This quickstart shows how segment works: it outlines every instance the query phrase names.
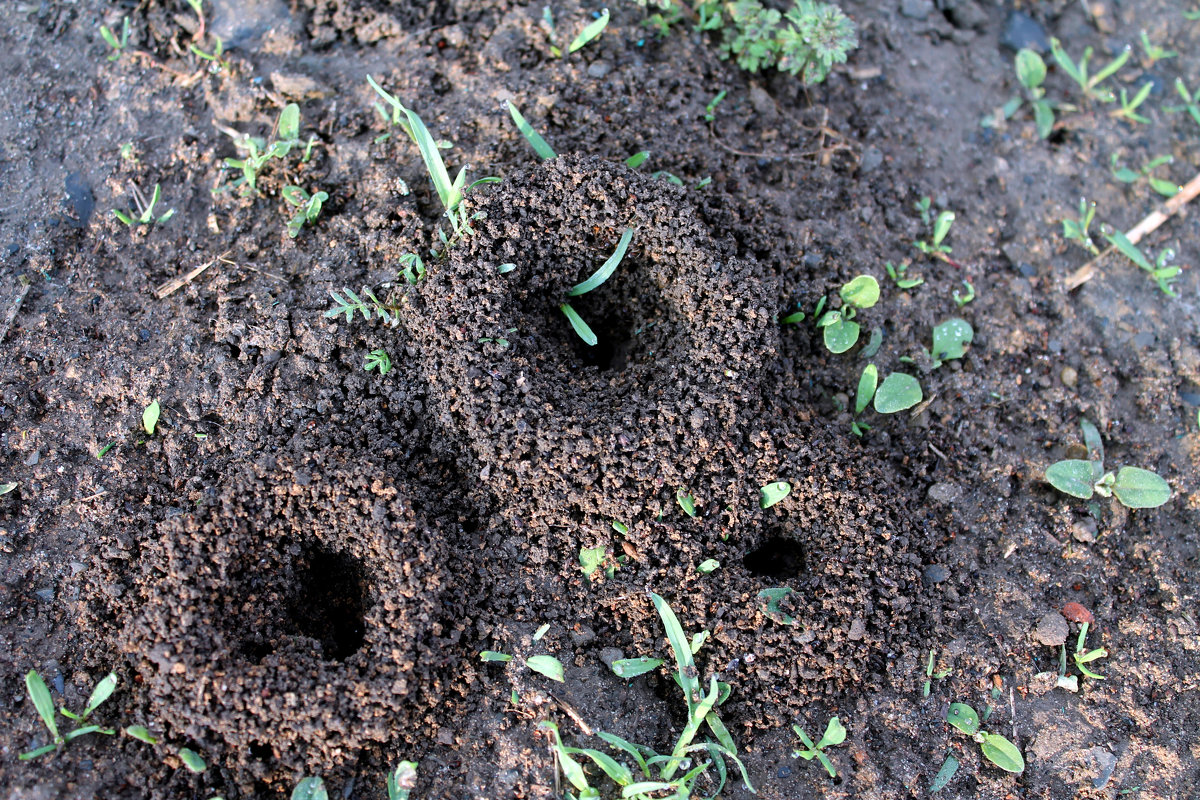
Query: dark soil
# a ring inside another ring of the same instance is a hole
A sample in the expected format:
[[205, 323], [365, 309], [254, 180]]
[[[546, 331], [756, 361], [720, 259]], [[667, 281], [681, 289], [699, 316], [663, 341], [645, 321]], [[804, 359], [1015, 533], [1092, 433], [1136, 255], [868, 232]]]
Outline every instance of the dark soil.
[[[555, 720], [572, 746], [601, 747], [596, 728], [669, 752], [687, 713], [667, 669], [622, 681], [607, 666], [615, 657], [671, 656], [648, 591], [666, 597], [688, 633], [709, 630], [696, 664], [733, 688], [720, 710], [761, 798], [923, 798], [948, 753], [963, 761], [941, 798], [1190, 798], [1199, 777], [1197, 589], [1200, 339], [1196, 270], [1185, 269], [1171, 301], [1134, 265], [1111, 257], [1075, 292], [1061, 282], [1090, 256], [1059, 235], [1083, 195], [1126, 231], [1157, 204], [1148, 186], [1111, 180], [1109, 154], [1135, 169], [1159, 154], [1175, 156], [1158, 174], [1182, 185], [1200, 168], [1195, 121], [1168, 110], [1176, 76], [1195, 87], [1200, 71], [1198, 30], [1176, 2], [1019, 4], [1042, 30], [1105, 62], [1140, 33], [1182, 55], [1150, 64], [1139, 47], [1117, 83], [1155, 82], [1144, 126], [1114, 120], [1052, 69], [1049, 96], [1078, 104], [1042, 142], [1026, 108], [998, 129], [979, 126], [1017, 90], [1004, 34], [1014, 9], [985, 0], [843, 5], [859, 26], [861, 46], [821, 87], [740, 71], [686, 26], [655, 40], [634, 3], [616, 2], [604, 36], [568, 58], [551, 58], [540, 2], [303, 0], [205, 3], [208, 30], [226, 39], [228, 67], [212, 71], [187, 50], [199, 28], [186, 2], [14, 4], [0, 26], [4, 206], [0, 211], [0, 481], [19, 485], [0, 499], [1, 797], [285, 797], [303, 775], [322, 775], [336, 797], [385, 797], [383, 774], [403, 758], [421, 763], [415, 798], [551, 798], [560, 778], [538, 721]], [[423, 116], [454, 173], [503, 178], [467, 195], [472, 230], [411, 287], [396, 275], [405, 252], [428, 253], [441, 210], [415, 146], [374, 112], [367, 73]], [[1081, 452], [1080, 417], [1101, 427], [1109, 466], [1140, 465], [1168, 478], [1175, 496], [1157, 511], [1072, 501], [1042, 481], [1046, 465]], [[57, 702], [77, 710], [110, 669], [121, 683], [94, 718], [114, 727], [147, 725], [160, 744], [92, 734], [29, 763], [17, 756], [48, 741], [22, 683], [30, 668], [43, 674]], [[254, 199], [225, 190], [232, 129], [266, 137], [285, 102], [299, 102], [314, 156], [267, 166]], [[881, 303], [860, 313], [864, 342], [843, 356], [829, 353], [812, 323], [778, 323], [863, 272], [881, 280]], [[1077, 694], [1045, 685], [1060, 656], [1032, 632], [1070, 601], [1096, 615], [1088, 645], [1109, 651]], [[867, 362], [918, 376], [926, 399], [910, 413], [860, 416], [871, 428], [851, 435], [853, 391]], [[951, 701], [994, 706], [987, 726], [1021, 746], [1027, 771], [1006, 775], [942, 720]], [[601, 339], [587, 348], [558, 306], [610, 254], [626, 227], [635, 230], [626, 259], [601, 289], [570, 301]], [[922, 258], [910, 243], [929, 234], [913, 205], [923, 194], [955, 213], [952, 262]], [[393, 307], [395, 323], [327, 318], [329, 292], [366, 285]], [[839, 777], [791, 756], [796, 722], [816, 737], [836, 713], [850, 733], [830, 754]], [[936, 367], [926, 354], [932, 326], [958, 315], [977, 331], [967, 356]], [[331, 195], [319, 221], [290, 240], [281, 189], [291, 183]], [[1196, 264], [1197, 220], [1183, 213], [1142, 242]], [[129, 230], [110, 214], [159, 184], [174, 218]], [[503, 110], [509, 99], [562, 156], [540, 163]], [[131, 51], [112, 63], [98, 29], [129, 16]], [[554, 6], [559, 45], [592, 18], [589, 5]], [[887, 278], [883, 263], [908, 261], [925, 284], [903, 292]], [[553, 683], [521, 663], [537, 653], [562, 660], [566, 683]], [[793, 485], [783, 502], [762, 511], [758, 487], [780, 479]], [[611, 575], [582, 573], [583, 548], [604, 548]], [[180, 746], [202, 753], [210, 768], [198, 776], [181, 767]], [[154, 435], [142, 431], [141, 410], [156, 397], [164, 410]], [[929, 650], [950, 674], [922, 693]], [[386, 377], [362, 368], [375, 348], [393, 360]], [[771, 611], [758, 593], [784, 585], [796, 590]], [[950, 294], [968, 280], [978, 297], [960, 309]], [[509, 664], [480, 662], [484, 648], [517, 655]], [[704, 108], [720, 89], [729, 92], [709, 123]], [[638, 171], [621, 163], [640, 149], [652, 154]], [[695, 519], [676, 502], [680, 490], [695, 497]], [[721, 796], [751, 797], [739, 782]]]

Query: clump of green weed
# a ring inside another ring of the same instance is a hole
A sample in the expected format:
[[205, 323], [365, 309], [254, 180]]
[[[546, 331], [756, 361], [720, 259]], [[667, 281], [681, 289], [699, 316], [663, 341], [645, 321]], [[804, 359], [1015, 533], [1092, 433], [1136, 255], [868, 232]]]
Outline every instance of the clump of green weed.
[[1087, 501], [1095, 495], [1114, 498], [1127, 508], [1154, 508], [1164, 504], [1171, 498], [1171, 489], [1165, 480], [1152, 471], [1134, 467], [1122, 467], [1115, 473], [1104, 470], [1104, 451], [1098, 430], [1090, 421], [1083, 419], [1081, 423], [1089, 459], [1069, 459], [1056, 462], [1045, 470], [1045, 479], [1060, 492]]
[[58, 712], [77, 723], [74, 729], [65, 733], [60, 733], [57, 723], [54, 703], [45, 682], [36, 670], [31, 670], [24, 676], [28, 694], [38, 714], [51, 736], [51, 743], [20, 754], [19, 760], [30, 760], [54, 751], [80, 736], [92, 733], [114, 736], [115, 730], [92, 724], [84, 724], [93, 712], [113, 694], [117, 685], [117, 676], [113, 672], [100, 681], [93, 690], [83, 712], [76, 714], [63, 707]]
[[828, 747], [839, 745], [845, 741], [847, 732], [837, 715], [829, 720], [822, 738], [815, 744], [798, 724], [792, 726], [793, 730], [804, 745], [806, 749], [798, 749], [792, 752], [792, 758], [801, 758], [810, 761], [814, 758], [818, 759], [825, 768], [831, 778], [836, 778], [837, 772], [824, 750]]
[[859, 324], [853, 321], [859, 310], [873, 307], [879, 300], [880, 292], [877, 280], [870, 275], [859, 275], [839, 288], [839, 295], [843, 303], [842, 308], [822, 312], [825, 298], [820, 301], [813, 316], [817, 319], [816, 325], [823, 330], [823, 341], [828, 350], [836, 354], [844, 353], [856, 344], [859, 338], [861, 329]]
[[[572, 287], [567, 293], [568, 297], [580, 296], [596, 289], [609, 279], [624, 258], [634, 233], [633, 228], [627, 228], [623, 233], [614, 251], [598, 269], [584, 281]], [[589, 346], [595, 346], [598, 342], [598, 337], [568, 302], [564, 301], [560, 305], [560, 309], [567, 318], [576, 334]]]
[[252, 196], [258, 194], [258, 178], [260, 173], [272, 159], [283, 161], [294, 148], [304, 147], [302, 161], [307, 162], [311, 156], [311, 150], [316, 141], [313, 135], [305, 145], [300, 138], [300, 112], [298, 104], [290, 103], [282, 109], [276, 123], [277, 139], [268, 146], [265, 139], [227, 130], [237, 148], [246, 151], [244, 158], [225, 158], [225, 167], [240, 171], [241, 175], [221, 189], [237, 189], [241, 196]]
[[161, 190], [160, 185], [156, 183], [148, 203], [136, 185], [131, 186], [136, 210], [123, 211], [113, 208], [113, 215], [126, 226], [161, 224], [170, 219], [175, 213], [175, 209], [169, 209], [161, 215], [155, 215], [155, 207], [161, 198]]
[[289, 237], [296, 238], [305, 224], [314, 225], [323, 207], [324, 202], [328, 200], [328, 194], [322, 190], [311, 195], [300, 186], [289, 185], [283, 189], [282, 194], [285, 201], [298, 208], [297, 212], [289, 221], [287, 227]]

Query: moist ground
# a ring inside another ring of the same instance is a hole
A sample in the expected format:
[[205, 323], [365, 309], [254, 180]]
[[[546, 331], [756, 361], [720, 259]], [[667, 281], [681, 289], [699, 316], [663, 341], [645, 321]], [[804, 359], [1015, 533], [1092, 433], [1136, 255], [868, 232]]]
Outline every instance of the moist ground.
[[[604, 664], [619, 654], [669, 656], [647, 589], [667, 597], [688, 631], [711, 630], [697, 663], [734, 687], [721, 710], [763, 798], [922, 796], [948, 751], [964, 763], [941, 797], [1186, 797], [1197, 776], [1195, 571], [1200, 360], [1193, 269], [1170, 302], [1134, 266], [1112, 262], [1076, 293], [1059, 281], [1087, 258], [1055, 233], [1083, 194], [1125, 230], [1154, 206], [1152, 195], [1108, 177], [1110, 152], [1135, 166], [1168, 152], [1179, 184], [1196, 171], [1194, 122], [1161, 109], [1175, 76], [1195, 84], [1197, 35], [1174, 5], [1136, 2], [1089, 19], [1074, 2], [1026, 8], [1071, 50], [1117, 51], [1142, 28], [1181, 57], [1129, 68], [1128, 79], [1158, 81], [1149, 126], [1132, 127], [1085, 106], [1042, 143], [1023, 112], [998, 131], [977, 125], [1014, 92], [1010, 52], [999, 45], [1010, 9], [976, 2], [898, 11], [848, 4], [863, 45], [823, 88], [806, 90], [785, 76], [747, 77], [689, 32], [656, 41], [621, 4], [603, 38], [565, 60], [550, 57], [539, 5], [464, 2], [216, 5], [210, 24], [230, 41], [231, 69], [211, 74], [187, 58], [186, 4], [130, 8], [131, 43], [180, 76], [131, 55], [111, 64], [96, 30], [127, 13], [101, 4], [21, 6], [4, 19], [4, 205], [2, 480], [20, 484], [0, 499], [0, 659], [8, 735], [0, 755], [6, 797], [285, 796], [300, 776], [320, 772], [342, 796], [383, 797], [382, 773], [401, 758], [420, 760], [419, 797], [551, 797], [555, 776], [537, 721], [555, 718], [570, 743], [597, 746], [571, 718], [665, 750], [684, 721], [678, 690], [664, 673], [622, 682]], [[919, 376], [928, 401], [915, 415], [873, 416], [862, 440], [851, 435], [847, 406], [866, 357], [828, 354], [816, 328], [775, 322], [864, 271], [881, 279], [884, 298], [859, 321], [884, 335], [873, 363]], [[427, 250], [439, 210], [415, 149], [375, 114], [365, 72], [420, 112], [456, 168], [505, 179], [468, 199], [476, 230], [411, 289], [395, 278], [402, 253]], [[1102, 427], [1110, 465], [1137, 464], [1168, 477], [1176, 495], [1161, 511], [1089, 510], [1046, 487], [1041, 470], [1078, 444], [1081, 414]], [[45, 738], [20, 682], [33, 667], [70, 708], [111, 668], [122, 680], [103, 721], [150, 726], [164, 743], [86, 736], [50, 759], [16, 761]], [[313, 160], [263, 172], [260, 199], [217, 193], [232, 141], [216, 125], [264, 135], [287, 100], [301, 102], [303, 135], [317, 134]], [[1070, 600], [1090, 607], [1107, 677], [1076, 695], [1038, 690], [1033, 674], [1057, 668], [1058, 652], [1030, 638], [1038, 619]], [[1020, 778], [1001, 774], [941, 721], [950, 701], [995, 704], [992, 724], [1022, 746], [1029, 768]], [[919, 195], [955, 212], [953, 264], [919, 259], [924, 286], [901, 292], [881, 266], [915, 256]], [[625, 226], [635, 230], [627, 261], [606, 286], [573, 302], [606, 342], [597, 352], [578, 343], [557, 304], [611, 252]], [[832, 782], [815, 765], [791, 759], [793, 721], [815, 734], [835, 712], [851, 731]], [[400, 326], [327, 319], [328, 290], [367, 285], [399, 305]], [[957, 314], [977, 330], [969, 355], [935, 369], [922, 355], [932, 325]], [[317, 225], [288, 240], [280, 188], [294, 181], [332, 196]], [[129, 185], [162, 185], [170, 223], [131, 232], [108, 214], [130, 206]], [[477, 659], [483, 648], [562, 659], [567, 683]], [[540, 165], [500, 106], [511, 99], [564, 157]], [[1147, 243], [1193, 265], [1196, 220], [1181, 217]], [[620, 569], [589, 583], [578, 568], [580, 547], [603, 547]], [[765, 615], [757, 592], [786, 584], [792, 627]], [[795, 487], [783, 504], [760, 511], [757, 488], [778, 479]], [[173, 755], [183, 745], [204, 753], [211, 768], [195, 777]], [[555, 9], [559, 31], [576, 31], [591, 15], [576, 6]], [[392, 355], [387, 377], [362, 371], [364, 354], [381, 347]], [[921, 696], [929, 649], [951, 673]], [[165, 298], [154, 288], [206, 262], [208, 270]], [[158, 433], [141, 432], [141, 410], [156, 397], [164, 408]], [[680, 487], [696, 496], [698, 519], [687, 518], [675, 500]], [[960, 310], [949, 295], [967, 279], [978, 297]], [[620, 163], [639, 149], [653, 153], [639, 172]], [[704, 108], [721, 88], [729, 91], [710, 123]], [[1068, 97], [1066, 76], [1051, 73], [1050, 90]]]

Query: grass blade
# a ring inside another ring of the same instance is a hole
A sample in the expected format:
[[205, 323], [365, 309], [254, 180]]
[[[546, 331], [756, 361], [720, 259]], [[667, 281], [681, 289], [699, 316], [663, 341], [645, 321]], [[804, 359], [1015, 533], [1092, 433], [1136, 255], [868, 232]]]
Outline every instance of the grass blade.
[[700, 682], [688, 640], [675, 614], [666, 601], [660, 596], [651, 591], [650, 595], [663, 623], [670, 644], [675, 656], [678, 667], [677, 675], [683, 688], [690, 715], [694, 715], [700, 696]]
[[606, 27], [610, 18], [610, 14], [608, 9], [604, 9], [599, 17], [583, 29], [570, 44], [568, 48], [568, 53], [574, 53], [599, 36]]
[[511, 101], [506, 101], [510, 115], [520, 131], [539, 157], [545, 160], [554, 159], [557, 155], [553, 149], [539, 133], [535, 131]]
[[598, 338], [588, 325], [568, 303], [564, 303], [560, 305], [560, 309], [565, 314], [577, 335], [589, 346], [595, 346], [598, 342]]
[[612, 255], [589, 278], [573, 287], [567, 294], [571, 297], [578, 296], [594, 290], [608, 280], [623, 259], [626, 253], [634, 232], [633, 228], [627, 228], [623, 233]]
[[[85, 719], [112, 695], [117, 685], [118, 680], [115, 673], [111, 672], [98, 683], [92, 692], [82, 716]], [[154, 427], [152, 423], [148, 427], [151, 434]], [[152, 405], [157, 410], [158, 404], [156, 400]]]
[[1124, 233], [1119, 230], [1115, 230], [1110, 234], [1106, 234], [1105, 238], [1123, 254], [1141, 268], [1152, 273], [1154, 269], [1138, 247], [1132, 243]]
[[55, 742], [61, 742], [61, 737], [56, 724], [54, 705], [47, 686], [36, 670], [30, 670], [25, 677], [25, 681], [28, 693], [37, 711]]

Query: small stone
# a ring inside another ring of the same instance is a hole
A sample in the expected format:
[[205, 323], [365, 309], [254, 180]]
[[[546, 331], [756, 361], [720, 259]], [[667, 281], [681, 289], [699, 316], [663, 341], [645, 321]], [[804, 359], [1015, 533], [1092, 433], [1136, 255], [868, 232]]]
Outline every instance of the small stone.
[[40, 460], [40, 450], [34, 450], [24, 461], [25, 465], [30, 466], [34, 466], [38, 464]]
[[932, 0], [902, 0], [900, 11], [903, 16], [913, 19], [920, 20], [924, 20], [933, 12], [934, 8]]
[[600, 650], [599, 656], [602, 662], [611, 669], [613, 662], [623, 659], [624, 655], [622, 650], [612, 647], [607, 647]]
[[949, 482], [939, 482], [930, 487], [927, 493], [929, 499], [948, 504], [951, 504], [958, 500], [963, 494], [963, 489], [957, 484]]
[[1094, 615], [1088, 609], [1077, 602], [1068, 602], [1063, 606], [1062, 615], [1068, 620], [1079, 623], [1095, 623]]
[[1093, 781], [1093, 785], [1095, 789], [1103, 789], [1110, 780], [1117, 764], [1117, 760], [1116, 756], [1103, 747], [1093, 747], [1087, 752], [1095, 759], [1099, 774]]
[[53, 602], [55, 595], [54, 588], [43, 588], [35, 591], [34, 595], [44, 602]]
[[848, 634], [848, 638], [853, 641], [857, 641], [861, 640], [865, 637], [866, 631], [865, 624], [862, 619], [855, 618], [852, 622]]
[[1200, 406], [1200, 392], [1180, 392], [1179, 395], [1181, 401], [1188, 405], [1195, 407]]
[[969, 0], [965, 2], [959, 2], [952, 8], [948, 10], [948, 17], [953, 25], [958, 28], [968, 30], [984, 30], [989, 20], [989, 16], [978, 4]]
[[1072, 524], [1072, 537], [1077, 541], [1083, 543], [1091, 543], [1096, 541], [1097, 524], [1095, 520], [1089, 517]]
[[1030, 679], [1027, 687], [1029, 691], [1036, 696], [1041, 696], [1050, 692], [1055, 688], [1057, 680], [1057, 673], [1049, 671], [1035, 674]]
[[1076, 388], [1079, 373], [1073, 368], [1069, 366], [1062, 369], [1060, 376], [1063, 384], [1069, 388]]
[[1020, 262], [1018, 265], [1018, 270], [1023, 277], [1029, 278], [1037, 275], [1037, 270], [1033, 265], [1027, 262]]
[[1008, 14], [1000, 41], [1001, 45], [1015, 52], [1027, 47], [1043, 54], [1049, 52], [1049, 42], [1043, 25], [1028, 14], [1018, 10], [1013, 10]]
[[871, 172], [878, 168], [884, 162], [884, 157], [881, 151], [876, 146], [869, 146], [864, 151], [860, 163], [861, 172], [867, 173]]
[[1034, 634], [1036, 640], [1044, 645], [1057, 647], [1065, 643], [1069, 631], [1067, 622], [1059, 612], [1049, 612], [1041, 618], [1037, 625]]
[[599, 79], [605, 77], [612, 70], [612, 65], [605, 61], [596, 61], [589, 65], [587, 69], [587, 73], [590, 77]]
[[936, 584], [941, 583], [947, 580], [949, 576], [949, 572], [945, 566], [938, 564], [931, 564], [926, 566], [923, 572], [924, 578], [931, 583]]

